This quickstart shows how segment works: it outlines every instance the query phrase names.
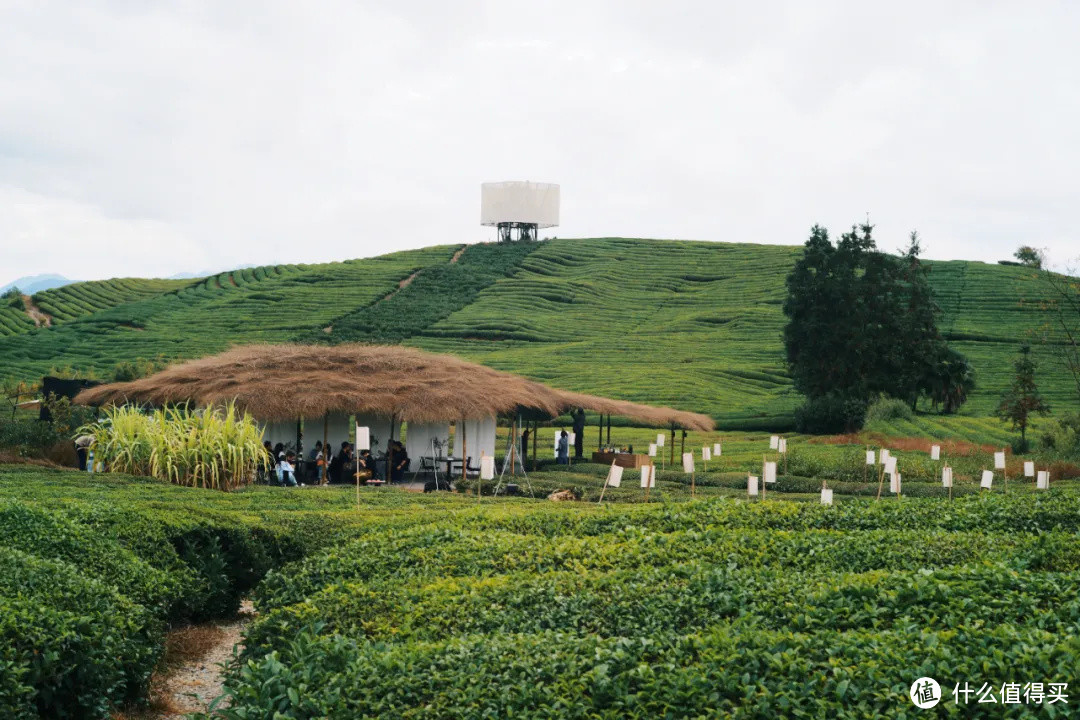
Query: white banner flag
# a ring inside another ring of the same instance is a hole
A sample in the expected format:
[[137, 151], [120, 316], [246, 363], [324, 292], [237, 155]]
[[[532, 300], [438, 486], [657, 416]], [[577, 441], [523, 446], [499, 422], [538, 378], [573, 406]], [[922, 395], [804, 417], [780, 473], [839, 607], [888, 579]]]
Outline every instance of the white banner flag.
[[953, 475], [951, 467], [944, 467], [942, 470], [942, 481], [943, 487], [953, 487]]
[[748, 494], [751, 496], [759, 496], [759, 478], [756, 476], [748, 476]]
[[707, 461], [711, 459], [711, 450], [707, 447], [702, 447], [702, 455], [703, 461]]
[[931, 450], [931, 460], [940, 460], [940, 454], [941, 450], [940, 445], [932, 445]]
[[786, 454], [787, 450], [787, 442], [785, 438], [779, 438], [778, 443], [778, 451], [782, 454]]
[[885, 472], [891, 474], [896, 474], [897, 458], [890, 455], [886, 460], [885, 465]]
[[616, 465], [614, 465], [609, 468], [609, 473], [608, 484], [612, 487], [620, 487], [623, 471], [623, 467]]
[[866, 450], [866, 464], [871, 466], [876, 464], [875, 451], [871, 450]]
[[776, 483], [777, 479], [777, 465], [775, 461], [766, 461], [764, 468], [764, 483]]
[[481, 458], [480, 477], [483, 480], [490, 480], [494, 479], [495, 471], [495, 457], [486, 455]]
[[662, 432], [657, 435], [656, 445], [659, 447], [665, 447], [665, 436]]
[[652, 457], [656, 457], [658, 445], [654, 443], [650, 443], [648, 450], [648, 456]]
[[890, 476], [890, 493], [897, 494], [901, 493], [901, 477], [900, 473], [892, 473]]
[[1024, 477], [1035, 477], [1035, 469], [1034, 462], [1030, 461], [1024, 461]]
[[1042, 490], [1049, 490], [1049, 471], [1039, 471], [1037, 479], [1037, 489]]
[[1006, 468], [1006, 456], [1004, 451], [994, 452], [995, 469], [1002, 469], [1002, 470]]
[[682, 461], [684, 472], [689, 474], [695, 472], [694, 458], [693, 453], [686, 452], [682, 456]]
[[989, 470], [984, 470], [982, 473], [982, 477], [980, 485], [984, 489], [991, 489], [993, 478], [994, 473]]
[[370, 427], [357, 425], [356, 428], [356, 441], [355, 450], [358, 452], [362, 450], [370, 450]]
[[833, 489], [829, 488], [822, 488], [821, 493], [821, 505], [833, 505]]
[[779, 437], [774, 435], [770, 437], [770, 449], [774, 450], [778, 449], [779, 443]]
[[722, 456], [722, 444], [719, 442], [714, 443], [712, 451], [713, 456], [718, 457]]
[[890, 456], [890, 452], [884, 448], [880, 450], [880, 460], [881, 464], [885, 464]]
[[645, 465], [641, 467], [641, 488], [650, 488], [655, 487], [655, 466], [649, 465]]

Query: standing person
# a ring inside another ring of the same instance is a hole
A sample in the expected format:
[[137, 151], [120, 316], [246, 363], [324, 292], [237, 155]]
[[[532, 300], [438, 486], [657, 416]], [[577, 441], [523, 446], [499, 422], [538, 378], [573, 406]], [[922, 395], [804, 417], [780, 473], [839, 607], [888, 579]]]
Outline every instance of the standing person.
[[277, 458], [269, 440], [263, 442], [263, 447], [266, 457], [266, 463], [261, 475], [267, 484], [272, 484], [271, 476], [276, 472]]
[[528, 447], [530, 432], [529, 428], [525, 428], [522, 432], [520, 446], [520, 455], [522, 467], [525, 467], [525, 462], [528, 456]]
[[585, 411], [581, 408], [577, 408], [573, 416], [573, 429], [575, 436], [574, 444], [575, 450], [575, 458], [579, 460], [583, 458], [583, 447], [585, 427]]
[[567, 431], [563, 429], [560, 434], [557, 449], [557, 464], [568, 465], [569, 463], [569, 440]]

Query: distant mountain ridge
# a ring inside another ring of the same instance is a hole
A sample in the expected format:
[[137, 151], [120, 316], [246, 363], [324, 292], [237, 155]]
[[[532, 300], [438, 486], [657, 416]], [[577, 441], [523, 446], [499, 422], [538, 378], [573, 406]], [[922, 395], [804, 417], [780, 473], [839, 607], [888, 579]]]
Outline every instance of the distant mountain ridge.
[[16, 287], [25, 294], [30, 295], [46, 290], [62, 287], [77, 281], [75, 281], [58, 274], [40, 274], [38, 275], [22, 277], [14, 281], [0, 287], [0, 295], [15, 287]]

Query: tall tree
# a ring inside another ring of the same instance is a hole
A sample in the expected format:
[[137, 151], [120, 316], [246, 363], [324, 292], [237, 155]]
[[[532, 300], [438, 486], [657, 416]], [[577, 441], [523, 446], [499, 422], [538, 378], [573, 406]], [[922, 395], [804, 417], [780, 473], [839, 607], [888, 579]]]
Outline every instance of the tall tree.
[[1042, 268], [1044, 258], [1042, 251], [1030, 246], [1021, 246], [1013, 255], [1020, 263], [1026, 266], [1036, 268]]
[[1026, 448], [1026, 431], [1032, 414], [1046, 415], [1050, 409], [1049, 405], [1043, 400], [1038, 390], [1035, 380], [1036, 363], [1031, 356], [1030, 346], [1025, 345], [1020, 348], [1020, 354], [1014, 363], [1015, 376], [1011, 387], [1003, 394], [997, 412], [1002, 420], [1011, 421], [1013, 428], [1021, 430], [1021, 444]]
[[[922, 395], [931, 395], [940, 383], [940, 366], [947, 346], [935, 323], [940, 312], [927, 279], [927, 269], [919, 259], [921, 248], [917, 233], [912, 233], [910, 245], [901, 259], [878, 251], [872, 236], [873, 226], [866, 224], [854, 227], [833, 245], [825, 228], [813, 226], [803, 254], [786, 280], [788, 293], [782, 310], [789, 319], [784, 331], [785, 350], [796, 389], [811, 400], [830, 396], [833, 408], [853, 400], [864, 403], [877, 393], [903, 398], [914, 406]], [[966, 397], [962, 385], [951, 396], [950, 404], [960, 403]]]

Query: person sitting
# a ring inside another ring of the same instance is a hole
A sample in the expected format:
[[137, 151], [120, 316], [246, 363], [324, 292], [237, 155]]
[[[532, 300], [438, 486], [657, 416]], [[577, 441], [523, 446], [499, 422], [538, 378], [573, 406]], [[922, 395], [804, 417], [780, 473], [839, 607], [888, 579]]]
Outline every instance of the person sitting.
[[392, 460], [393, 466], [391, 470], [391, 482], [400, 482], [409, 468], [410, 463], [410, 459], [407, 454], [405, 446], [399, 441], [392, 441], [393, 447], [393, 456]]
[[294, 464], [296, 459], [295, 453], [289, 450], [285, 455], [284, 459], [278, 463], [278, 471], [279, 481], [282, 486], [289, 487], [297, 487], [297, 483]]
[[360, 479], [372, 484], [378, 483], [382, 482], [377, 471], [375, 458], [371, 455], [370, 450], [366, 449], [360, 452], [359, 463], [359, 471], [361, 475]]
[[562, 430], [559, 437], [557, 449], [557, 464], [569, 465], [569, 440], [568, 433], [564, 430]]

